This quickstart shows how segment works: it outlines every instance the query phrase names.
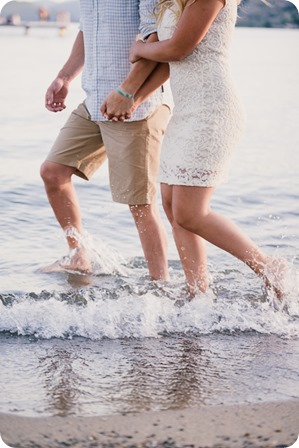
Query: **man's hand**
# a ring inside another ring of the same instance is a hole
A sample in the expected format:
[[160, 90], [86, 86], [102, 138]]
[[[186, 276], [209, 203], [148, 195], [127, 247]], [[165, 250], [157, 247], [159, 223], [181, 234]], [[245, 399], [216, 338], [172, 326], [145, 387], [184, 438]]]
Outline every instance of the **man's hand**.
[[109, 120], [116, 121], [124, 121], [127, 119], [131, 118], [134, 107], [134, 101], [133, 99], [121, 96], [115, 89], [107, 96], [100, 109], [104, 117]]
[[64, 110], [66, 108], [65, 101], [68, 93], [69, 87], [69, 82], [63, 79], [64, 78], [57, 77], [51, 84], [47, 90], [45, 98], [45, 106], [49, 111], [56, 112]]

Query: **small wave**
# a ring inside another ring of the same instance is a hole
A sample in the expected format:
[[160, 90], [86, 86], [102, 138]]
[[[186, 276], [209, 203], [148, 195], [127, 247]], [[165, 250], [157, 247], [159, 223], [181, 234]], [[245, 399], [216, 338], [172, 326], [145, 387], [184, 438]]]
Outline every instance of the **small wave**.
[[139, 281], [118, 276], [111, 276], [102, 280], [102, 285], [63, 292], [45, 290], [37, 294], [33, 292], [25, 294], [10, 293], [0, 294], [0, 332], [8, 332], [12, 334], [25, 336], [29, 335], [38, 338], [71, 338], [77, 336], [98, 340], [105, 338], [156, 338], [168, 335], [180, 334], [195, 335], [218, 333], [237, 334], [241, 332], [256, 332], [264, 334], [273, 334], [286, 338], [299, 338], [299, 307], [298, 294], [278, 309], [274, 307], [271, 297], [264, 295], [259, 291], [229, 294], [215, 282], [214, 292], [210, 291], [206, 294], [201, 294], [191, 300], [188, 299], [182, 282], [159, 283], [143, 279]]

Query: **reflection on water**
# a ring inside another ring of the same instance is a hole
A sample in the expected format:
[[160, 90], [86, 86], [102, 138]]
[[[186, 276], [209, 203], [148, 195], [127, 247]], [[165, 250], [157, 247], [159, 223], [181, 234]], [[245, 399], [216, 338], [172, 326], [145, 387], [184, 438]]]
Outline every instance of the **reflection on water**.
[[[94, 342], [78, 338], [71, 340], [32, 341], [28, 338], [17, 339], [7, 335], [0, 338], [3, 349], [2, 364], [2, 374], [5, 379], [4, 386], [0, 393], [1, 410], [7, 412], [17, 412], [22, 415], [103, 415], [127, 412], [172, 409], [209, 405], [277, 400], [282, 399], [299, 398], [298, 381], [299, 346], [298, 341], [282, 340], [274, 336], [263, 336], [255, 334], [241, 334], [237, 336], [223, 335], [203, 336], [196, 338], [186, 336], [156, 339], [101, 341]], [[17, 357], [19, 366], [14, 363]], [[27, 405], [22, 408], [22, 403]]]
[[44, 357], [38, 357], [39, 369], [39, 375], [43, 380], [45, 389], [47, 392], [47, 399], [49, 408], [55, 409], [56, 415], [62, 416], [72, 414], [78, 398], [79, 396], [79, 388], [80, 376], [73, 370], [73, 364], [76, 359], [76, 354], [68, 351], [61, 347]]

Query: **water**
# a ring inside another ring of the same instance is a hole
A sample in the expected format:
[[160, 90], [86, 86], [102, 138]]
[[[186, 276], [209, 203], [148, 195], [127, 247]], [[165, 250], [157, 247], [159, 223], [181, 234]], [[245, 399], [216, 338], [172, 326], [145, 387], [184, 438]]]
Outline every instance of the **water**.
[[[85, 227], [91, 239], [96, 276], [84, 276], [71, 273], [42, 274], [38, 269], [65, 255], [68, 249], [47, 202], [38, 169], [68, 113], [51, 114], [43, 107], [45, 90], [70, 51], [76, 27], [61, 39], [55, 30], [33, 30], [24, 38], [21, 30], [2, 27], [0, 31], [1, 58], [0, 85], [1, 209], [0, 312], [1, 372], [0, 411], [28, 415], [105, 415], [124, 412], [182, 408], [210, 404], [255, 402], [299, 398], [298, 383], [299, 348], [298, 251], [299, 156], [298, 111], [299, 97], [298, 86], [299, 64], [296, 54], [299, 41], [299, 30], [237, 29], [232, 56], [234, 74], [247, 111], [248, 119], [246, 132], [233, 159], [230, 182], [217, 190], [213, 203], [214, 209], [234, 219], [269, 255], [287, 258], [291, 268], [288, 284], [290, 295], [283, 309], [276, 309], [257, 278], [241, 263], [212, 246], [208, 247], [212, 287], [209, 293], [190, 302], [185, 301], [184, 278], [172, 239], [169, 226], [163, 217], [170, 238], [169, 253], [171, 280], [169, 284], [154, 283], [149, 280], [137, 234], [127, 207], [111, 202], [106, 165], [89, 183], [76, 179]], [[72, 110], [83, 98], [78, 79], [71, 86], [68, 110]]]

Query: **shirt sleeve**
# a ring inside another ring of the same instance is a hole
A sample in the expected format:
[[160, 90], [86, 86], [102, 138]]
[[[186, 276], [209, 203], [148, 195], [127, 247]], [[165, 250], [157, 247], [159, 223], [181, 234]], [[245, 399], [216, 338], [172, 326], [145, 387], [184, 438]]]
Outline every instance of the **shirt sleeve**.
[[157, 32], [156, 18], [154, 13], [154, 9], [156, 4], [156, 0], [140, 0], [139, 5], [140, 22], [139, 31], [141, 35], [142, 39], [144, 39], [150, 35], [151, 34]]
[[82, 31], [83, 31], [83, 13], [82, 9], [83, 9], [82, 3], [80, 1], [80, 9], [79, 24], [79, 30]]

